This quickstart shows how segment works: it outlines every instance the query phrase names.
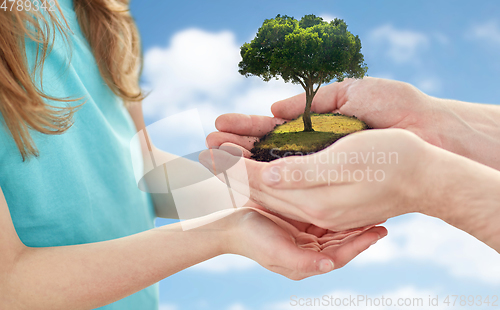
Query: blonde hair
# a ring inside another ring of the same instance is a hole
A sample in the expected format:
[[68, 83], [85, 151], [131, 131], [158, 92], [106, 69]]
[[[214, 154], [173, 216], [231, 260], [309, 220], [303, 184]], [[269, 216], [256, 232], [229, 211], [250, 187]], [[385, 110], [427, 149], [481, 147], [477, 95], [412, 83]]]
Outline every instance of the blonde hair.
[[[30, 129], [46, 134], [61, 134], [71, 127], [73, 115], [80, 106], [55, 107], [46, 103], [45, 99], [63, 102], [73, 102], [82, 98], [56, 98], [44, 93], [42, 83], [39, 88], [34, 82], [37, 74], [41, 78], [44, 61], [50, 51], [57, 32], [61, 33], [68, 42], [68, 25], [62, 14], [58, 3], [56, 12], [45, 11], [49, 14], [34, 11], [0, 10], [0, 112], [24, 160], [32, 156], [39, 156], [38, 151], [29, 131]], [[140, 41], [138, 31], [128, 9], [128, 0], [74, 0], [74, 7], [80, 27], [88, 41], [98, 65], [100, 73], [110, 89], [126, 103], [143, 100], [143, 94], [139, 86], [139, 77], [142, 66]], [[28, 68], [25, 45], [26, 37], [38, 44], [33, 70]], [[61, 13], [62, 21], [55, 15]]]

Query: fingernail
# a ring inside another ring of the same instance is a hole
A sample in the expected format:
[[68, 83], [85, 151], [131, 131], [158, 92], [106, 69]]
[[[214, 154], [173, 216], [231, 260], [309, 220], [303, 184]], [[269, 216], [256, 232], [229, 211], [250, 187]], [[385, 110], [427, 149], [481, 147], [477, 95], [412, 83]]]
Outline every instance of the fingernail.
[[378, 239], [374, 240], [370, 245], [371, 246], [378, 242], [378, 241], [387, 235], [387, 232], [385, 232], [381, 235], [382, 234], [376, 234], [378, 235]]
[[388, 231], [386, 230], [381, 234], [379, 234], [379, 240], [387, 236], [388, 235]]
[[319, 271], [323, 273], [326, 273], [332, 271], [334, 268], [334, 264], [332, 260], [326, 259], [324, 259], [319, 262]]
[[265, 168], [264, 168], [261, 174], [261, 178], [263, 183], [266, 185], [270, 186], [275, 185], [280, 182], [281, 178], [280, 170], [279, 166], [275, 165], [271, 165]]

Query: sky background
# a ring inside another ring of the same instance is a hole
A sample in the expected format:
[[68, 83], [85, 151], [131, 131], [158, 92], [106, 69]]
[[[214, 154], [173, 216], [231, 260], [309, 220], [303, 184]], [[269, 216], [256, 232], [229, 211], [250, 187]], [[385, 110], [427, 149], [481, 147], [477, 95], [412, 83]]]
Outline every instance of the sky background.
[[[203, 148], [199, 133], [203, 129], [205, 135], [214, 130], [214, 119], [221, 114], [231, 112], [270, 115], [269, 108], [273, 102], [300, 93], [300, 87], [279, 81], [264, 82], [255, 77], [246, 78], [238, 74], [239, 47], [252, 39], [264, 20], [280, 14], [299, 18], [307, 14], [316, 14], [327, 20], [337, 17], [345, 20], [350, 31], [361, 38], [369, 75], [409, 82], [430, 95], [466, 101], [495, 104], [500, 103], [500, 1], [253, 1], [168, 1], [136, 0], [131, 2], [131, 10], [141, 32], [145, 59], [141, 85], [151, 92], [144, 102], [144, 111], [147, 124], [192, 109], [197, 109], [201, 119], [195, 124], [184, 123], [186, 128], [198, 126], [198, 136], [179, 137], [177, 132], [160, 131], [153, 139], [155, 143], [168, 151], [181, 155]], [[277, 309], [307, 309], [290, 306], [290, 295], [304, 298], [330, 295], [341, 297], [364, 295], [374, 298], [383, 296], [392, 298], [421, 297], [427, 302], [429, 296], [439, 296], [440, 307], [423, 307], [430, 309], [498, 309], [500, 302], [494, 307], [445, 306], [442, 302], [447, 295], [477, 295], [494, 300], [493, 294], [500, 295], [500, 258], [498, 254], [472, 237], [436, 219], [413, 214], [389, 220], [386, 225], [390, 234], [341, 270], [296, 282], [270, 272], [251, 261], [237, 256], [222, 256], [185, 270], [160, 282], [161, 310], [208, 309], [226, 310]], [[170, 220], [157, 220], [157, 225], [169, 224]], [[308, 309], [334, 309], [316, 307]]]

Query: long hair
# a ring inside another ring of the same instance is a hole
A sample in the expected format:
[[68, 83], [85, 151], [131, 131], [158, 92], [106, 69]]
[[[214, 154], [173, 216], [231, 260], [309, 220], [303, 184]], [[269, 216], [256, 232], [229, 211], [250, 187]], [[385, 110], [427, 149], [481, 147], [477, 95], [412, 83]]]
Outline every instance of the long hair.
[[[0, 10], [0, 110], [8, 130], [12, 136], [23, 159], [40, 155], [29, 131], [30, 129], [46, 134], [61, 134], [71, 127], [73, 115], [79, 106], [56, 107], [49, 104], [45, 100], [64, 102], [76, 101], [80, 98], [56, 98], [44, 93], [41, 78], [44, 62], [51, 49], [57, 32], [61, 33], [64, 39], [69, 42], [69, 27], [56, 1], [57, 12], [44, 11], [44, 13], [32, 11]], [[74, 0], [74, 6], [80, 28], [88, 41], [98, 65], [100, 73], [111, 90], [126, 103], [143, 100], [143, 94], [139, 86], [139, 77], [142, 66], [140, 41], [138, 31], [128, 9], [129, 5], [128, 0]], [[33, 68], [28, 69], [25, 41], [26, 37], [38, 44]], [[40, 76], [40, 85], [34, 82], [37, 74]]]

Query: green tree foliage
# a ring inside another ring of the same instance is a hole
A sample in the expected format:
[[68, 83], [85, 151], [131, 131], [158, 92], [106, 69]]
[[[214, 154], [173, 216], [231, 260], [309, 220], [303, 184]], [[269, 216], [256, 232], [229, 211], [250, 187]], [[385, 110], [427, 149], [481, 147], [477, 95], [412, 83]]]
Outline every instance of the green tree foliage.
[[361, 50], [361, 40], [348, 31], [346, 23], [339, 18], [327, 23], [320, 17], [313, 15], [306, 15], [299, 22], [292, 17], [279, 15], [272, 19], [265, 20], [255, 37], [250, 43], [245, 43], [241, 48], [242, 60], [239, 64], [239, 72], [247, 77], [253, 75], [261, 77], [265, 81], [280, 77], [286, 82], [300, 84], [306, 91], [306, 107], [303, 115], [304, 131], [313, 131], [310, 115], [311, 103], [320, 86], [333, 80], [342, 81], [345, 77], [361, 78], [365, 75], [367, 68]]

